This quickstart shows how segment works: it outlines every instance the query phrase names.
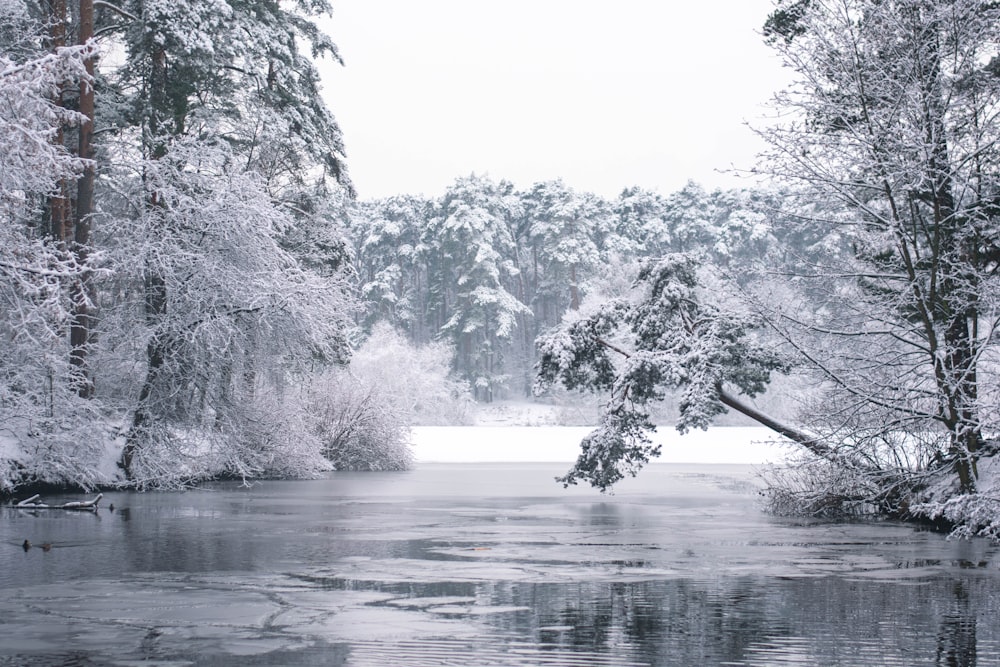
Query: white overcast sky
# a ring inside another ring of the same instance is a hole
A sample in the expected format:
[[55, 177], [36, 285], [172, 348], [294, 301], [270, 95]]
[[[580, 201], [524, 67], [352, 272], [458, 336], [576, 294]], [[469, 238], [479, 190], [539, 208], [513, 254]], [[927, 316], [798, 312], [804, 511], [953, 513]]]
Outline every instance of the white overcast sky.
[[739, 185], [739, 180], [718, 170], [750, 167], [760, 146], [746, 125], [763, 115], [763, 106], [788, 77], [759, 35], [772, 0], [389, 0], [334, 0], [334, 15], [322, 24], [338, 45], [346, 67], [323, 63], [324, 95], [345, 133], [350, 174], [363, 199], [406, 193], [438, 196], [460, 175], [484, 174], [526, 187], [537, 181], [560, 178], [573, 188], [612, 197], [633, 184], [670, 194], [691, 179], [710, 187]]

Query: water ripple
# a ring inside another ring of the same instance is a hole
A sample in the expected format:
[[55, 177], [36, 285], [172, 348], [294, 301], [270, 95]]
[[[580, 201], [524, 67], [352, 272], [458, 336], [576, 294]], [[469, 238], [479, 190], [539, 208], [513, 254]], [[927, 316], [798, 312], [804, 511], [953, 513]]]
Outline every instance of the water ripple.
[[650, 667], [651, 663], [613, 654], [578, 651], [570, 652], [553, 645], [519, 642], [503, 643], [503, 638], [491, 638], [491, 641], [478, 641], [474, 642], [445, 639], [435, 639], [392, 642], [354, 642], [347, 663], [350, 667], [384, 667], [388, 665], [406, 665], [410, 667], [434, 667], [475, 665], [485, 667], [523, 667], [527, 666], [548, 667]]

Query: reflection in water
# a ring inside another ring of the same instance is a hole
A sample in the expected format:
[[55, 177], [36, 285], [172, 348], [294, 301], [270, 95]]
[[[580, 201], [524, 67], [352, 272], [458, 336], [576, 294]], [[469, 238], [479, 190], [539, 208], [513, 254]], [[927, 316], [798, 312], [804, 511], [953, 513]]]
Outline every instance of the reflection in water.
[[969, 595], [964, 582], [958, 579], [952, 586], [954, 598], [949, 608], [943, 613], [940, 630], [937, 636], [937, 665], [944, 667], [963, 667], [976, 665], [977, 646], [976, 633], [977, 620], [975, 615], [971, 610]]
[[[425, 608], [433, 610], [436, 600], [448, 600], [452, 614], [460, 616], [469, 612], [453, 603], [453, 598], [472, 600], [482, 609], [516, 610], [509, 613], [482, 614], [482, 618], [496, 636], [532, 637], [533, 643], [551, 652], [615, 656], [628, 664], [661, 665], [931, 665], [963, 666], [1000, 664], [1000, 637], [995, 630], [982, 639], [984, 659], [978, 663], [974, 616], [956, 615], [947, 598], [952, 588], [948, 582], [922, 582], [916, 585], [865, 581], [849, 584], [834, 578], [770, 581], [745, 576], [739, 579], [697, 582], [688, 580], [562, 584], [478, 584], [472, 587], [445, 583], [378, 585], [373, 582], [335, 580], [323, 586], [340, 590], [372, 590], [415, 599]], [[963, 591], [965, 611], [974, 603], [990, 614], [995, 611], [989, 592], [974, 601]], [[923, 631], [933, 625], [940, 618], [941, 630], [936, 636]], [[396, 605], [396, 597], [372, 606]]]
[[[328, 481], [261, 483], [250, 489], [224, 484], [184, 494], [110, 494], [117, 510], [90, 517], [3, 511], [0, 517], [0, 665], [95, 665], [136, 662], [203, 665], [608, 665], [851, 665], [1000, 666], [1000, 579], [994, 547], [984, 541], [956, 542], [896, 524], [830, 524], [772, 519], [754, 510], [746, 469], [711, 469], [698, 474], [661, 467], [612, 498], [561, 488], [550, 481], [559, 471], [541, 466], [434, 466], [404, 474], [337, 475]], [[51, 552], [21, 549], [23, 539], [54, 544]]]

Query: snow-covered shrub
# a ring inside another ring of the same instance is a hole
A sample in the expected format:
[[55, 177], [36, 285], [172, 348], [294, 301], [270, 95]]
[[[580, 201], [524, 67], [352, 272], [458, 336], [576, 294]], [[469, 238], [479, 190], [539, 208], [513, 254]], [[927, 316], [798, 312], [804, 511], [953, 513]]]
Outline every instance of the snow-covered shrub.
[[266, 478], [309, 478], [331, 469], [331, 463], [323, 456], [321, 440], [314, 433], [312, 420], [301, 403], [289, 397], [276, 398], [268, 393], [238, 401], [208, 418], [211, 423], [153, 421], [145, 426], [142, 434], [143, 447], [136, 450], [129, 485], [141, 489], [172, 489], [183, 488], [202, 481], [221, 478], [253, 479]]
[[448, 376], [452, 351], [445, 343], [435, 343], [419, 346], [409, 343], [403, 335], [384, 322], [374, 327], [370, 336], [352, 356], [351, 369], [353, 374], [368, 384], [378, 386], [381, 396], [392, 403], [395, 410], [402, 414], [410, 425], [463, 425], [472, 423], [471, 405], [472, 399], [468, 383]]
[[412, 454], [409, 445], [409, 426], [407, 414], [393, 398], [385, 392], [382, 386], [357, 377], [345, 369], [328, 373], [313, 386], [309, 403], [314, 422], [313, 431], [320, 441], [323, 454], [337, 470], [357, 470], [376, 471], [408, 469], [412, 463]]
[[930, 479], [924, 491], [916, 498], [910, 508], [911, 515], [951, 528], [951, 537], [966, 538], [981, 536], [1000, 542], [1000, 460], [995, 456], [981, 457], [975, 466], [978, 473], [976, 492], [970, 493], [960, 493], [956, 482], [946, 468]]
[[21, 486], [36, 484], [71, 485], [88, 490], [115, 482], [116, 472], [114, 465], [115, 427], [103, 420], [101, 415], [87, 402], [76, 397], [63, 399], [63, 413], [44, 416], [23, 410], [7, 412], [0, 422], [0, 493], [11, 493]]
[[931, 521], [943, 521], [952, 527], [951, 536], [966, 539], [978, 536], [986, 537], [1000, 542], [1000, 495], [988, 493], [959, 494], [940, 502], [932, 502], [915, 505], [912, 509], [915, 516], [925, 518]]
[[253, 400], [241, 403], [228, 417], [232, 424], [220, 430], [228, 434], [226, 442], [220, 443], [217, 465], [222, 476], [244, 478], [296, 478], [313, 477], [332, 468], [322, 452], [323, 444], [311, 428], [311, 419], [301, 403], [288, 397], [281, 400], [272, 399], [269, 394], [256, 395]]
[[192, 429], [184, 429], [162, 422], [152, 422], [144, 427], [142, 434], [143, 447], [137, 449], [133, 460], [127, 486], [141, 490], [170, 490], [181, 489], [212, 478], [207, 460], [213, 447], [208, 433]]

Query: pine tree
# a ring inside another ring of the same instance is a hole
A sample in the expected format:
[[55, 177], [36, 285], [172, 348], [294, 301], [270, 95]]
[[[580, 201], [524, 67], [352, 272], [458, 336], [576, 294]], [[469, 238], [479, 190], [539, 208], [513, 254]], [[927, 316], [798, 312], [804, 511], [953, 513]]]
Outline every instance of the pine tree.
[[456, 349], [456, 371], [472, 385], [476, 399], [491, 401], [507, 383], [503, 352], [515, 330], [518, 315], [530, 311], [506, 287], [517, 269], [513, 261], [515, 243], [510, 232], [509, 217], [518, 215], [518, 202], [511, 184], [504, 182], [496, 183], [484, 178], [472, 176], [456, 180], [442, 199], [438, 213], [427, 225], [424, 240], [432, 259], [429, 267], [430, 315], [438, 327], [441, 335], [452, 342]]
[[422, 238], [424, 225], [431, 215], [432, 202], [416, 197], [402, 195], [362, 204], [353, 216], [352, 233], [356, 250], [355, 267], [358, 272], [361, 285], [361, 296], [366, 308], [363, 323], [368, 330], [378, 321], [384, 321], [406, 332], [414, 343], [428, 343], [436, 332], [429, 332], [426, 321], [427, 309], [427, 246]]

